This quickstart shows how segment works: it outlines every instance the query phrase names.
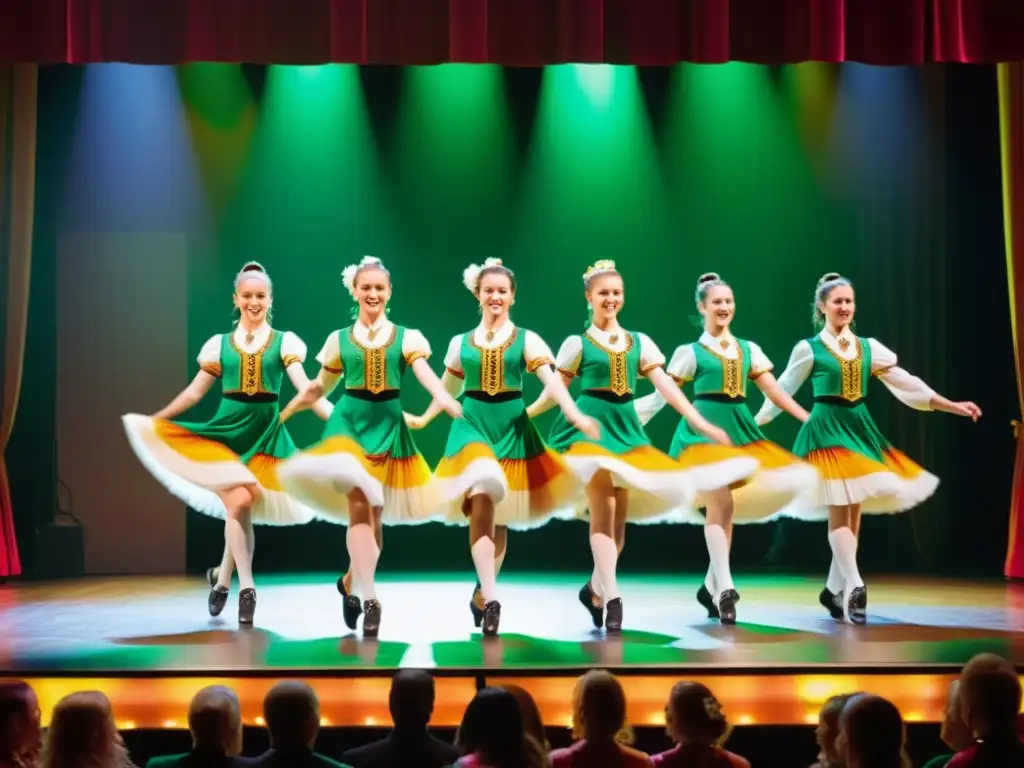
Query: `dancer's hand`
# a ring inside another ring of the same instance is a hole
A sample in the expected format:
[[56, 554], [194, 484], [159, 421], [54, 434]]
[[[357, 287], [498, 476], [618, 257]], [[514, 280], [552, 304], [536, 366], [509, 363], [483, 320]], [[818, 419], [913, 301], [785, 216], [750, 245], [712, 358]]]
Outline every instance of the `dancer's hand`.
[[315, 379], [308, 384], [304, 390], [296, 395], [282, 411], [280, 415], [281, 424], [285, 422], [294, 415], [301, 411], [310, 409], [318, 401], [322, 398], [325, 392], [325, 386], [317, 379]]
[[421, 416], [414, 415], [407, 412], [403, 412], [404, 419], [408, 427], [413, 430], [418, 430], [424, 428], [426, 425], [425, 419]]
[[581, 413], [574, 417], [572, 422], [575, 427], [587, 437], [595, 441], [600, 440], [600, 426], [598, 422], [590, 417]]
[[720, 444], [727, 447], [733, 447], [733, 442], [725, 431], [720, 428], [712, 426], [708, 432], [707, 436], [711, 439]]
[[970, 418], [976, 423], [982, 415], [982, 411], [975, 403], [968, 401], [954, 403], [954, 414]]
[[457, 400], [447, 395], [445, 398], [438, 401], [441, 407], [451, 418], [456, 419], [462, 418], [463, 413], [461, 404]]

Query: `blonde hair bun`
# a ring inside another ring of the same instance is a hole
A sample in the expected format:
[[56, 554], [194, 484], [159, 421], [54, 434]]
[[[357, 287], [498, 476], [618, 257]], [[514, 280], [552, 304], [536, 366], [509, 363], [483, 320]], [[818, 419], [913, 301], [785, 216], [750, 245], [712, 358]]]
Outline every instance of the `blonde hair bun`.
[[390, 275], [379, 258], [367, 255], [363, 257], [359, 263], [345, 267], [341, 274], [342, 280], [345, 287], [353, 298], [356, 298], [356, 292], [355, 281], [359, 273], [365, 269], [374, 268], [380, 269]]
[[511, 274], [511, 270], [504, 266], [501, 259], [492, 257], [484, 260], [483, 265], [472, 264], [463, 270], [463, 285], [475, 296], [478, 292], [481, 273], [486, 269], [494, 267], [501, 267]]

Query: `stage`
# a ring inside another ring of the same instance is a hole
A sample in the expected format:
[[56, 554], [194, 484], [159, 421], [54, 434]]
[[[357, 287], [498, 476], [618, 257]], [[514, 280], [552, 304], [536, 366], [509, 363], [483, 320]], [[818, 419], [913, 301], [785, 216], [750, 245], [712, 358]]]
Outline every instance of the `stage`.
[[189, 698], [197, 688], [218, 679], [238, 689], [247, 720], [257, 723], [263, 694], [274, 681], [286, 677], [312, 679], [321, 696], [325, 724], [368, 725], [387, 722], [387, 679], [397, 667], [430, 667], [438, 677], [437, 725], [455, 725], [478, 685], [517, 682], [533, 692], [549, 725], [568, 721], [574, 677], [593, 665], [612, 669], [625, 676], [633, 723], [659, 723], [669, 688], [679, 678], [701, 679], [714, 688], [737, 723], [790, 724], [812, 721], [823, 699], [837, 692], [866, 689], [891, 697], [911, 721], [940, 720], [948, 682], [971, 655], [988, 650], [1018, 661], [1024, 643], [1024, 587], [1011, 584], [910, 578], [870, 579], [870, 623], [862, 628], [833, 622], [816, 602], [821, 580], [794, 577], [740, 578], [739, 625], [726, 628], [707, 618], [694, 599], [698, 578], [623, 577], [626, 628], [618, 639], [593, 630], [575, 595], [584, 577], [508, 574], [498, 584], [503, 611], [500, 637], [486, 640], [474, 629], [468, 605], [474, 579], [470, 574], [382, 576], [377, 591], [384, 608], [380, 639], [366, 642], [343, 626], [333, 575], [258, 576], [259, 598], [255, 627], [240, 630], [236, 621], [236, 588], [222, 617], [211, 619], [206, 610], [207, 587], [201, 577], [128, 577], [0, 586], [0, 677], [28, 678], [40, 693], [46, 713], [63, 693], [85, 687], [104, 689], [114, 700], [124, 727], [173, 727], [183, 721]]

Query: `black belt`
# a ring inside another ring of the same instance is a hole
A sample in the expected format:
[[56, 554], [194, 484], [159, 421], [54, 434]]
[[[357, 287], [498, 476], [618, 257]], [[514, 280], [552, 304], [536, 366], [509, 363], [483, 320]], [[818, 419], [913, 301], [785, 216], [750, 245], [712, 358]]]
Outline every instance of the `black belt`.
[[701, 400], [731, 404], [738, 403], [744, 403], [746, 399], [745, 395], [732, 396], [724, 393], [702, 393], [695, 395], [694, 400], [699, 401]]
[[582, 393], [588, 396], [604, 401], [612, 403], [625, 403], [632, 402], [634, 398], [633, 392], [629, 392], [621, 394], [615, 393], [609, 390], [595, 389], [587, 389]]
[[265, 393], [261, 392], [252, 394], [248, 394], [243, 392], [231, 392], [222, 394], [223, 399], [244, 403], [275, 403], [279, 401], [279, 394], [275, 393]]
[[499, 403], [517, 400], [521, 400], [523, 396], [521, 391], [504, 391], [492, 394], [477, 390], [469, 390], [464, 393], [467, 398], [483, 402]]
[[852, 401], [842, 397], [836, 396], [815, 396], [814, 401], [816, 403], [820, 403], [839, 406], [841, 407], [852, 408], [857, 406], [864, 402], [864, 398], [859, 398]]
[[345, 395], [357, 399], [373, 402], [386, 402], [395, 400], [400, 398], [400, 390], [394, 389], [390, 389], [375, 393], [365, 389], [345, 389]]

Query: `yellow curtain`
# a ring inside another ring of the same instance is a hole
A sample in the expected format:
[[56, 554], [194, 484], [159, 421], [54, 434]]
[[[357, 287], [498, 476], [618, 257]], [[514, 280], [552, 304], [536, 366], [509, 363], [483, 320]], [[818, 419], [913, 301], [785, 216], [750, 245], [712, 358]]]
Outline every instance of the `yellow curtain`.
[[9, 484], [4, 456], [13, 427], [21, 384], [26, 331], [32, 243], [35, 176], [38, 67], [28, 64], [0, 65], [0, 245], [7, 286], [3, 312], [4, 330], [2, 393], [0, 400], [0, 577], [15, 576], [21, 573]]
[[[1010, 307], [1018, 393], [1018, 414], [1024, 414], [1024, 339], [1021, 335], [1020, 321], [1024, 316], [1024, 62], [998, 64], [998, 77], [1005, 241]], [[1003, 571], [1008, 578], [1024, 578], [1024, 430], [1015, 420], [1016, 456], [1010, 513], [1008, 548]]]

